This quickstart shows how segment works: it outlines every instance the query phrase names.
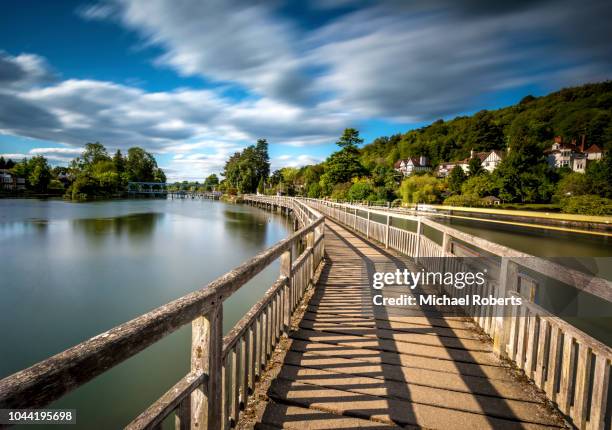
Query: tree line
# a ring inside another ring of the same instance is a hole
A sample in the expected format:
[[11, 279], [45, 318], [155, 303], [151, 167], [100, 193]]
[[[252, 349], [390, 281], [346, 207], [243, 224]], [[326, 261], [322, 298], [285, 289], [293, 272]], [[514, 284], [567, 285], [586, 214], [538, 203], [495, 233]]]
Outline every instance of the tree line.
[[[257, 156], [257, 146], [251, 146], [241, 153], [234, 154], [227, 162], [220, 188], [231, 193], [255, 192], [323, 197], [346, 200], [399, 201], [406, 203], [442, 203], [459, 206], [479, 206], [484, 204], [482, 197], [494, 196], [507, 205], [548, 205], [547, 210], [603, 215], [612, 213], [612, 158], [607, 152], [602, 161], [590, 162], [585, 173], [576, 173], [567, 168], [557, 169], [549, 167], [544, 151], [552, 145], [555, 136], [561, 136], [567, 141], [584, 137], [588, 146], [595, 144], [606, 151], [612, 143], [612, 81], [566, 89], [541, 97], [526, 96], [518, 104], [493, 111], [482, 111], [470, 116], [462, 116], [449, 121], [439, 120], [429, 125], [403, 134], [377, 138], [365, 147], [357, 129], [347, 128], [337, 142], [339, 149], [321, 163], [300, 168], [282, 168], [267, 177], [261, 167], [262, 158]], [[399, 159], [424, 155], [430, 159], [433, 166], [445, 161], [455, 161], [467, 158], [471, 150], [488, 151], [494, 149], [507, 153], [500, 165], [491, 174], [481, 167], [479, 158], [470, 160], [468, 173], [457, 166], [447, 178], [436, 178], [431, 173], [413, 175], [405, 179], [392, 166]]]
[[52, 168], [44, 156], [37, 156], [30, 158], [26, 158], [18, 162], [0, 160], [16, 177], [20, 177], [26, 179], [26, 190], [31, 193], [42, 194], [63, 194], [67, 197], [76, 200], [124, 196], [127, 191], [128, 182], [166, 182], [166, 177], [163, 170], [159, 168], [153, 155], [139, 147], [131, 147], [124, 156], [119, 149], [111, 156], [102, 143], [86, 143], [82, 154], [71, 161], [68, 167], [57, 166]]

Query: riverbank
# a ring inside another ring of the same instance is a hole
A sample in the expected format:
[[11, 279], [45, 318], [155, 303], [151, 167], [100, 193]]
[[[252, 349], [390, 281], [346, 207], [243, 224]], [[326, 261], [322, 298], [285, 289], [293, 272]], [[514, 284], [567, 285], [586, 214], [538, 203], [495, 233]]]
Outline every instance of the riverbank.
[[553, 226], [571, 229], [588, 230], [593, 230], [605, 232], [612, 232], [612, 217], [606, 216], [599, 216], [572, 214], [503, 209], [458, 207], [433, 205], [426, 207], [426, 212], [432, 212], [444, 214], [451, 216], [495, 220], [502, 221], [515, 222], [522, 226], [537, 224], [544, 226]]

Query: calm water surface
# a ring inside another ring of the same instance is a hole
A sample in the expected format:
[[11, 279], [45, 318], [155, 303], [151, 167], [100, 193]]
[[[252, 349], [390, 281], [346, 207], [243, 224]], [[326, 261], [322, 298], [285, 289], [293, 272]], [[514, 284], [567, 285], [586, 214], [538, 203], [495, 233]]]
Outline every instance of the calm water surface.
[[[129, 200], [78, 204], [53, 200], [0, 200], [0, 378], [33, 364], [51, 355], [203, 286], [289, 234], [290, 226], [286, 219], [255, 208], [203, 200]], [[77, 409], [77, 425], [70, 428], [121, 428], [189, 371], [190, 328], [187, 326], [62, 399], [52, 406]], [[224, 307], [224, 331], [228, 330], [263, 294], [279, 274], [276, 263], [246, 285], [227, 301]]]

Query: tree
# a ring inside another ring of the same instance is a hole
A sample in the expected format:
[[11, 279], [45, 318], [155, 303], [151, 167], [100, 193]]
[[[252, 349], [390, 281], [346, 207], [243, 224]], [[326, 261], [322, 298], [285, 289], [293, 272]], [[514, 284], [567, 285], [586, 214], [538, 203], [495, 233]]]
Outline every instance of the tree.
[[126, 159], [125, 168], [128, 180], [134, 182], [164, 182], [166, 178], [162, 171], [158, 167], [155, 158], [149, 153], [143, 149], [138, 147], [133, 147], [128, 150], [127, 161]]
[[5, 169], [6, 167], [6, 162], [3, 156], [0, 156], [0, 169]]
[[353, 128], [346, 128], [343, 133], [339, 140], [337, 141], [337, 145], [343, 149], [352, 150], [356, 150], [359, 144], [363, 143], [363, 139], [359, 137], [359, 131]]
[[484, 170], [481, 159], [478, 157], [474, 157], [469, 160], [468, 165], [468, 172], [470, 177], [473, 176], [481, 174]]
[[440, 197], [443, 190], [442, 182], [436, 178], [430, 175], [415, 175], [407, 178], [403, 181], [400, 187], [400, 192], [402, 199], [405, 203], [434, 203], [440, 200]]
[[51, 170], [45, 157], [41, 156], [36, 156], [29, 160], [29, 166], [28, 168], [29, 172], [28, 181], [33, 190], [40, 193], [46, 192], [51, 179]]
[[556, 187], [555, 198], [558, 200], [569, 197], [590, 194], [592, 187], [592, 183], [588, 175], [576, 172], [571, 172], [567, 174], [557, 183]]
[[110, 159], [106, 149], [103, 145], [98, 142], [93, 143], [86, 143], [84, 151], [80, 158], [81, 161], [85, 167], [89, 167], [99, 162], [104, 161], [109, 161]]
[[120, 150], [118, 149], [113, 157], [113, 163], [115, 171], [119, 174], [120, 174], [124, 173], [125, 169], [126, 162]]
[[219, 185], [219, 180], [216, 174], [213, 173], [207, 177], [206, 178], [204, 182], [204, 187], [206, 191], [215, 191]]
[[38, 193], [45, 193], [52, 178], [51, 169], [45, 157], [40, 155], [29, 159], [24, 159], [11, 168], [11, 172], [16, 176], [26, 179], [26, 187], [29, 189]]
[[449, 191], [453, 194], [460, 193], [462, 184], [466, 180], [466, 176], [464, 172], [462, 166], [456, 165], [451, 171], [448, 177], [448, 181]]
[[371, 199], [375, 199], [374, 188], [371, 184], [370, 181], [364, 178], [360, 178], [362, 179], [355, 180], [347, 192], [347, 196], [349, 200], [360, 201]]
[[479, 198], [487, 196], [496, 194], [497, 189], [497, 185], [492, 179], [491, 175], [484, 173], [483, 174], [474, 176], [470, 176], [466, 181], [464, 181], [461, 187], [461, 193], [464, 195], [469, 195], [474, 196]]

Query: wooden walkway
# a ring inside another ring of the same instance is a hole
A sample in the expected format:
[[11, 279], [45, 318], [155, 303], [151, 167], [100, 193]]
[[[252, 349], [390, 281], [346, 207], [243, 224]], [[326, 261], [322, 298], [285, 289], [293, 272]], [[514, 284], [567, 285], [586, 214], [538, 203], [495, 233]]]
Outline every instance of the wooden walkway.
[[290, 333], [290, 346], [284, 358], [279, 374], [272, 382], [268, 392], [269, 401], [259, 415], [256, 428], [267, 429], [287, 428], [296, 429], [316, 429], [459, 428], [532, 429], [565, 427], [561, 417], [547, 406], [545, 398], [524, 378], [499, 360], [492, 352], [492, 346], [467, 319], [446, 316], [435, 309], [402, 311], [397, 307], [373, 306], [371, 297], [381, 291], [388, 297], [410, 292], [404, 287], [386, 287], [382, 290], [372, 290], [371, 283], [372, 273], [416, 268], [409, 259], [370, 242], [327, 219], [325, 237], [327, 260], [313, 296], [297, 330]]

